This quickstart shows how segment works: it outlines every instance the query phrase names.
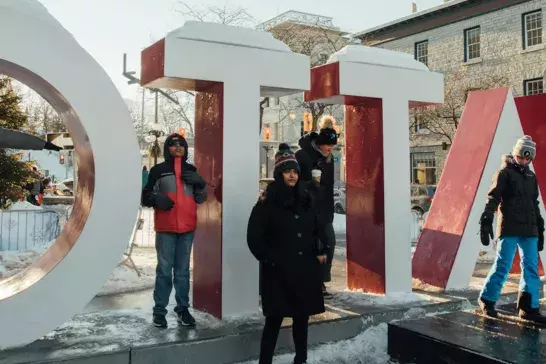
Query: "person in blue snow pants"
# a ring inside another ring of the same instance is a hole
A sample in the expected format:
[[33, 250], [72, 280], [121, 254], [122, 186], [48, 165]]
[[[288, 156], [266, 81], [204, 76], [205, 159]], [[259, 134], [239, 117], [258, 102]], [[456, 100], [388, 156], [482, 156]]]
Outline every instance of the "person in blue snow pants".
[[539, 192], [537, 179], [534, 173], [529, 169], [529, 163], [536, 157], [536, 145], [530, 136], [524, 136], [517, 141], [513, 149], [512, 155], [503, 156], [501, 169], [495, 173], [488, 195], [485, 209], [480, 220], [480, 236], [482, 244], [487, 246], [494, 237], [493, 230], [493, 217], [498, 208], [498, 223], [497, 230], [498, 242], [496, 259], [487, 277], [478, 301], [481, 310], [488, 316], [497, 317], [498, 313], [495, 308], [495, 304], [508, 277], [516, 251], [519, 248], [522, 273], [520, 282], [517, 306], [519, 316], [524, 319], [546, 323], [546, 317], [542, 315], [539, 309], [539, 302], [540, 278], [538, 272], [539, 251], [543, 251], [544, 241], [544, 221], [540, 214], [538, 198]]

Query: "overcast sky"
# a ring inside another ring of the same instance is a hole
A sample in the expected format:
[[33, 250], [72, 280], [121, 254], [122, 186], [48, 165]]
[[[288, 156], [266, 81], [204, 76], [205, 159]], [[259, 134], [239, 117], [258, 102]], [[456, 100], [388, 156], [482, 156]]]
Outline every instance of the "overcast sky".
[[[129, 68], [139, 71], [141, 50], [162, 37], [171, 30], [181, 26], [186, 19], [175, 10], [181, 8], [178, 0], [40, 0], [48, 9], [76, 39], [105, 69], [125, 98], [132, 99], [136, 98], [136, 86], [128, 86], [122, 74], [122, 53], [128, 53]], [[410, 14], [413, 0], [238, 0], [234, 1], [218, 0], [203, 0], [201, 6], [228, 6], [234, 8], [238, 6], [245, 8], [259, 23], [288, 10], [295, 10], [334, 17], [334, 24], [345, 30], [352, 32], [364, 30]], [[444, 0], [415, 0], [420, 11], [441, 4]], [[185, 2], [191, 6], [199, 7], [200, 0], [189, 0]]]

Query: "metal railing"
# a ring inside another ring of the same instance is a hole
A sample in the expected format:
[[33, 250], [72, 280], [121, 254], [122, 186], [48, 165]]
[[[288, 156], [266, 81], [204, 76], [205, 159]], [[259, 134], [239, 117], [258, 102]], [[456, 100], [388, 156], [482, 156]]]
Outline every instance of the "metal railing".
[[141, 207], [139, 217], [136, 223], [136, 230], [134, 236], [134, 242], [135, 246], [142, 247], [151, 248], [155, 247], [155, 241], [154, 218], [154, 210], [151, 208]]
[[0, 211], [0, 251], [18, 251], [40, 247], [57, 238], [61, 230], [61, 216], [58, 212], [47, 210], [13, 210]]

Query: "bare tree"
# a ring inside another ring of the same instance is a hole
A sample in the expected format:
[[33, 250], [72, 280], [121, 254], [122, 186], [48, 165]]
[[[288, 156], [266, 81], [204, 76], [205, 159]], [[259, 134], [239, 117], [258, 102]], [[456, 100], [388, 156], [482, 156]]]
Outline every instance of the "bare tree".
[[189, 132], [189, 135], [194, 136], [194, 128], [191, 116], [194, 112], [194, 97], [186, 93], [170, 90], [166, 91], [174, 101], [163, 98], [160, 107], [161, 121], [169, 133], [174, 132], [183, 127]]
[[28, 117], [29, 129], [38, 134], [59, 133], [67, 132], [67, 128], [62, 118], [53, 108], [48, 102], [32, 90], [28, 89], [22, 97], [23, 102], [22, 103]]
[[[303, 24], [295, 22], [286, 22], [269, 29], [275, 38], [288, 45], [292, 51], [309, 56], [310, 60], [310, 66], [315, 67], [325, 64], [330, 56], [344, 47], [348, 44], [348, 40], [344, 37], [342, 32], [319, 23], [313, 24]], [[302, 97], [296, 97], [289, 100], [290, 105], [285, 105], [286, 109], [298, 109], [311, 114], [313, 122], [312, 129], [316, 131], [319, 120], [324, 113], [333, 113], [335, 108], [340, 107], [321, 103], [308, 102], [304, 102]]]
[[226, 5], [224, 7], [212, 6], [206, 6], [199, 8], [193, 7], [183, 1], [179, 1], [180, 9], [176, 10], [182, 15], [198, 21], [218, 23], [233, 26], [250, 26], [254, 25], [255, 20], [253, 16], [248, 13], [246, 9], [239, 7], [232, 8]]
[[484, 90], [509, 86], [509, 82], [506, 77], [494, 74], [489, 74], [485, 73], [468, 77], [464, 72], [456, 71], [445, 75], [445, 92], [444, 103], [440, 105], [421, 107], [412, 110], [410, 121], [410, 138], [414, 144], [419, 144], [421, 139], [428, 138], [435, 138], [441, 141], [451, 144], [456, 131], [466, 103], [469, 93], [473, 91]]

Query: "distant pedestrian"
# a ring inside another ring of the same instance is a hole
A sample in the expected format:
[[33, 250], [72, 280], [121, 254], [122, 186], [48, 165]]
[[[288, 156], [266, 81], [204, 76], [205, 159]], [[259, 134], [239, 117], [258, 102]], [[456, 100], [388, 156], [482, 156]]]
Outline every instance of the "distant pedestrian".
[[172, 134], [166, 140], [164, 146], [164, 155], [165, 161], [152, 167], [147, 183], [143, 190], [142, 197], [142, 205], [154, 208], [156, 239], [157, 263], [154, 294], [153, 323], [156, 327], [167, 327], [166, 310], [174, 283], [176, 306], [174, 310], [177, 315], [179, 323], [184, 326], [195, 326], [195, 320], [189, 311], [190, 267], [190, 259], [194, 235], [197, 225], [197, 205], [206, 201], [206, 183], [194, 166], [187, 163], [188, 151], [188, 144], [182, 136], [177, 134]]
[[[324, 230], [325, 241], [323, 241], [328, 259], [323, 268], [322, 276], [323, 282], [331, 282], [331, 272], [335, 249], [336, 241], [333, 225], [334, 215], [334, 174], [335, 168], [333, 158], [333, 149], [337, 144], [339, 135], [334, 128], [335, 120], [332, 116], [327, 115], [323, 117], [320, 123], [320, 129], [319, 133], [313, 132], [300, 139], [299, 144], [301, 149], [296, 152], [296, 157], [301, 168], [301, 173], [300, 178], [304, 181], [309, 182], [313, 180], [320, 180], [321, 194], [319, 204], [319, 212], [320, 222]], [[328, 298], [331, 296], [323, 283], [322, 287], [324, 296]]]
[[299, 179], [300, 168], [294, 155], [287, 144], [281, 144], [275, 158], [274, 182], [270, 183], [253, 209], [248, 223], [247, 240], [250, 251], [261, 264], [261, 284], [262, 310], [266, 320], [262, 335], [259, 364], [271, 364], [280, 328], [285, 317], [291, 317], [293, 321], [292, 331], [296, 352], [294, 364], [306, 363], [307, 357], [308, 325], [309, 316], [325, 312], [320, 271], [320, 264], [325, 263], [326, 259], [319, 237], [322, 231], [318, 221], [315, 196], [313, 192], [313, 182], [307, 183]]
[[148, 181], [149, 176], [149, 172], [148, 171], [147, 166], [143, 166], [142, 171], [142, 187], [144, 188], [146, 185]]

